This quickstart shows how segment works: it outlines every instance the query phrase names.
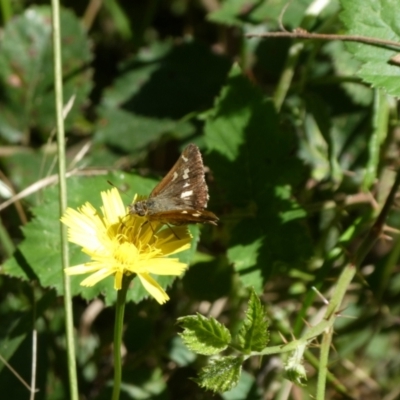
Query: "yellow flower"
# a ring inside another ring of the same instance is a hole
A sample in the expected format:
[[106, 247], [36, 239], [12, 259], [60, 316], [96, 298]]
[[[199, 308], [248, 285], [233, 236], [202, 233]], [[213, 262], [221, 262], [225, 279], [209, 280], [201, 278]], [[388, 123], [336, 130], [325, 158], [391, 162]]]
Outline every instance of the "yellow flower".
[[65, 274], [72, 275], [91, 273], [88, 277], [81, 282], [81, 286], [92, 286], [110, 275], [114, 275], [114, 288], [117, 290], [121, 289], [123, 275], [137, 274], [145, 289], [161, 304], [166, 302], [169, 298], [163, 289], [151, 275], [179, 275], [187, 268], [186, 264], [181, 262], [176, 258], [167, 258], [165, 257], [190, 248], [191, 237], [185, 227], [174, 227], [173, 231], [167, 227], [161, 229], [163, 225], [157, 222], [145, 223], [144, 219], [135, 215], [129, 215], [117, 189], [101, 192], [102, 201], [101, 214], [88, 202], [76, 210], [68, 208], [61, 219], [64, 224], [68, 226], [68, 240], [81, 246], [83, 251], [91, 257], [91, 261], [65, 269]]

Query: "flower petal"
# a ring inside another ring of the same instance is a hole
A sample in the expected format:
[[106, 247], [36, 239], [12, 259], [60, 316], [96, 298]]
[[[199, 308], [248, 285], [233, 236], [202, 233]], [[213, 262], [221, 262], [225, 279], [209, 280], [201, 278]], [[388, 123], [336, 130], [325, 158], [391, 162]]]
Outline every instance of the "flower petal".
[[103, 205], [102, 209], [104, 217], [109, 225], [115, 224], [120, 222], [122, 218], [126, 215], [126, 209], [124, 204], [122, 201], [121, 197], [117, 188], [112, 188], [112, 189], [101, 193], [102, 201], [103, 201]]
[[82, 264], [74, 266], [65, 268], [64, 270], [65, 274], [70, 275], [74, 275], [85, 274], [90, 273], [90, 272], [99, 270], [99, 266], [97, 265], [90, 266], [86, 264]]
[[142, 274], [138, 274], [138, 276], [141, 282], [146, 290], [150, 295], [154, 297], [159, 304], [163, 304], [167, 301], [169, 300], [169, 296], [167, 294], [161, 287], [150, 275], [144, 273]]
[[180, 275], [187, 269], [188, 265], [184, 263], [179, 262], [179, 259], [175, 258], [155, 258], [149, 260], [143, 261], [144, 267], [141, 269], [150, 273], [158, 275]]
[[98, 239], [100, 235], [105, 233], [104, 224], [94, 208], [90, 203], [86, 203], [78, 211], [68, 208], [60, 220], [69, 227], [68, 234], [68, 240], [71, 242], [87, 248], [94, 249], [101, 247], [102, 245]]
[[93, 286], [102, 280], [114, 273], [109, 269], [104, 268], [94, 273], [85, 279], [79, 284], [82, 286], [86, 286], [88, 287]]
[[[174, 231], [170, 229], [165, 229], [158, 233], [157, 234], [157, 240], [156, 245], [160, 248], [163, 255], [169, 255], [173, 254], [189, 249], [192, 240], [192, 236], [188, 231], [186, 227], [173, 227]], [[177, 230], [176, 228], [181, 228]]]
[[114, 289], [119, 290], [121, 289], [122, 285], [122, 281], [123, 275], [122, 271], [118, 271], [115, 273], [114, 282]]

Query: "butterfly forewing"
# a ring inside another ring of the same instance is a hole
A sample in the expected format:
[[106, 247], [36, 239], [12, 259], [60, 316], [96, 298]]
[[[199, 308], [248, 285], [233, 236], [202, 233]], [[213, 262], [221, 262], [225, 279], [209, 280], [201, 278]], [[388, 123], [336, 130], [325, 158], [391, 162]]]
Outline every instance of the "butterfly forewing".
[[201, 154], [197, 146], [193, 144], [189, 144], [170, 171], [152, 191], [149, 198], [165, 199], [169, 200], [166, 205], [170, 210], [175, 208], [182, 209], [188, 208], [201, 209], [206, 208], [208, 200], [208, 190], [204, 176], [204, 168]]
[[211, 212], [203, 210], [206, 208], [208, 199], [208, 189], [205, 181], [204, 172], [204, 168], [201, 154], [197, 146], [193, 144], [189, 144], [185, 149], [173, 167], [161, 181], [153, 190], [147, 200], [130, 205], [130, 213], [146, 216], [148, 220], [155, 220], [176, 225], [180, 225], [199, 222], [216, 224], [218, 218]]

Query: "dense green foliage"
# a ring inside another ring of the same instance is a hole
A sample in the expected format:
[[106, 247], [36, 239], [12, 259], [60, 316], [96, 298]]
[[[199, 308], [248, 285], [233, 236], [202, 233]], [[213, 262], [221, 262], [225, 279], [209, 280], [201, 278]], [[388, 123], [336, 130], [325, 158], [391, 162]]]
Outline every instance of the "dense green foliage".
[[[111, 0], [82, 2], [64, 0], [60, 16], [62, 28], [64, 103], [67, 107], [68, 205], [75, 208], [88, 201], [99, 208], [101, 191], [110, 189], [109, 181], [120, 190], [128, 206], [136, 193], [146, 196], [175, 161], [187, 143], [196, 143], [202, 151], [210, 195], [209, 208], [221, 218], [218, 226], [192, 226], [193, 247], [178, 256], [191, 267], [181, 279], [155, 276], [172, 300], [160, 307], [134, 279], [125, 314], [123, 385], [121, 399], [214, 399], [237, 400], [319, 398], [318, 373], [328, 368], [325, 398], [396, 399], [400, 377], [399, 318], [400, 314], [399, 213], [388, 194], [398, 186], [399, 126], [396, 98], [400, 96], [400, 65], [394, 58], [400, 49], [399, 8], [396, 0], [346, 0], [325, 2], [305, 0], [277, 0], [153, 1]], [[36, 364], [35, 399], [69, 399], [65, 338], [58, 193], [56, 170], [55, 112], [50, 6], [27, 0], [3, 1], [0, 6], [0, 189], [1, 203], [0, 250], [0, 354], [28, 384], [32, 377], [32, 358]], [[112, 277], [91, 288], [80, 287], [81, 275], [70, 280], [74, 302], [79, 390], [83, 399], [110, 399], [113, 374], [112, 352], [115, 293]], [[0, 360], [0, 389], [11, 399], [26, 399], [30, 394], [7, 365]], [[297, 28], [320, 34], [355, 35], [394, 42], [388, 43], [343, 42], [336, 37], [298, 39], [288, 36]], [[70, 245], [70, 265], [88, 260], [78, 247]], [[285, 26], [288, 37], [260, 37]], [[32, 344], [33, 331], [37, 331], [37, 353]], [[354, 264], [357, 269], [354, 278], [348, 274]]]

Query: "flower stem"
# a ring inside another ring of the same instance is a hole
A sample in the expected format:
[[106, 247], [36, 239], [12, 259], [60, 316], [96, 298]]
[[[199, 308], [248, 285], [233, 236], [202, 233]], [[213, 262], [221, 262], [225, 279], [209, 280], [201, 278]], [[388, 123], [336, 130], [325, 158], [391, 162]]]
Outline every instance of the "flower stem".
[[123, 332], [124, 312], [125, 311], [126, 295], [130, 283], [133, 277], [130, 276], [128, 277], [124, 275], [122, 282], [122, 286], [120, 290], [118, 290], [117, 297], [115, 320], [114, 331], [114, 383], [112, 396], [112, 400], [118, 400], [119, 398], [121, 385], [122, 375], [121, 349]]
[[[64, 213], [67, 206], [67, 194], [66, 171], [65, 135], [63, 115], [63, 80], [61, 38], [60, 7], [60, 0], [51, 0], [52, 12], [53, 61], [56, 118], [57, 136], [58, 162], [60, 217]], [[66, 335], [66, 340], [69, 380], [70, 400], [78, 400], [79, 396], [78, 389], [75, 352], [73, 314], [72, 297], [69, 277], [60, 271], [63, 277], [64, 300]], [[69, 259], [67, 230], [65, 226], [60, 223], [61, 252], [61, 256], [63, 271], [69, 266]]]

